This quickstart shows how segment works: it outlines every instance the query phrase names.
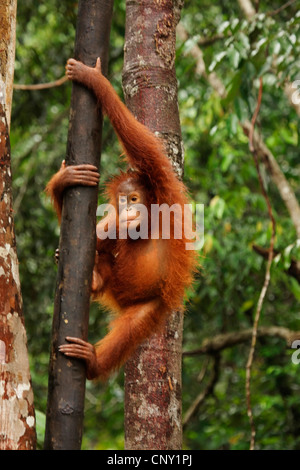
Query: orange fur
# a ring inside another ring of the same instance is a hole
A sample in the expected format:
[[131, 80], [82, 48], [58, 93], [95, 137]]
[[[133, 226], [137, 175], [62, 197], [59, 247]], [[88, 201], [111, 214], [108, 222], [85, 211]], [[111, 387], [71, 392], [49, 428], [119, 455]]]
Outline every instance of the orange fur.
[[[168, 315], [176, 309], [181, 309], [185, 290], [191, 284], [196, 265], [195, 251], [185, 249], [186, 239], [172, 239], [173, 227], [171, 227], [171, 239], [145, 240], [97, 240], [97, 255], [94, 270], [93, 298], [106, 306], [115, 316], [110, 325], [111, 329], [107, 336], [96, 345], [97, 375], [104, 378], [126, 361], [138, 345], [162, 327]], [[170, 205], [176, 203], [183, 207], [188, 201], [186, 189], [174, 172], [170, 161], [165, 154], [161, 143], [145, 126], [138, 122], [122, 102], [108, 81], [97, 68], [93, 69], [83, 66], [85, 72], [73, 78], [92, 90], [114, 127], [125, 153], [125, 157], [131, 169], [111, 180], [106, 186], [106, 193], [111, 203], [117, 207], [117, 193], [119, 185], [130, 178], [136, 180], [139, 186], [143, 186], [148, 206], [153, 203], [159, 204], [166, 203]], [[56, 197], [56, 185], [59, 185], [59, 178], [54, 176], [48, 185], [48, 190], [54, 200], [58, 213], [61, 214], [61, 200]], [[172, 218], [172, 225], [176, 224], [176, 218]]]
[[50, 196], [51, 200], [52, 203], [57, 214], [57, 216], [60, 223], [61, 220], [62, 211], [63, 197], [63, 188], [61, 187], [60, 180], [60, 172], [57, 172], [51, 179], [48, 183], [45, 190], [47, 195]]

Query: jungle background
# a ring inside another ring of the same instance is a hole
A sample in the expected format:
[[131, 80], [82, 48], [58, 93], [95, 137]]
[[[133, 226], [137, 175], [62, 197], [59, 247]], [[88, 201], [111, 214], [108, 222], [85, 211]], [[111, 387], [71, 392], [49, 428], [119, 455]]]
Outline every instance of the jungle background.
[[[185, 180], [193, 201], [205, 206], [205, 237], [201, 257], [202, 267], [186, 306], [183, 351], [199, 349], [203, 341], [230, 332], [238, 333], [252, 327], [257, 302], [265, 279], [266, 259], [253, 249], [253, 245], [268, 249], [270, 244], [271, 226], [266, 203], [261, 191], [253, 156], [249, 150], [249, 140], [240, 124], [251, 119], [257, 104], [259, 77], [263, 78], [262, 101], [256, 127], [299, 200], [300, 192], [299, 182], [300, 166], [298, 145], [299, 111], [287, 97], [285, 85], [300, 79], [299, 2], [264, 1], [252, 2], [259, 14], [248, 20], [238, 0], [185, 0], [178, 35], [176, 65], [180, 114], [185, 153]], [[46, 90], [14, 90], [11, 130], [15, 223], [23, 300], [40, 447], [43, 441], [47, 394], [49, 351], [56, 272], [54, 257], [59, 238], [59, 226], [49, 200], [44, 193], [45, 185], [65, 158], [71, 85], [66, 83]], [[183, 418], [198, 398], [199, 405], [184, 425], [184, 449], [249, 449], [250, 430], [245, 395], [245, 370], [250, 344], [250, 336], [247, 341], [220, 350], [217, 355], [198, 354], [183, 356]], [[299, 365], [291, 361], [292, 351], [284, 340], [273, 334], [258, 337], [251, 379], [253, 413], [256, 427], [256, 447], [260, 449], [300, 449]], [[15, 84], [30, 84], [51, 82], [63, 76], [66, 60], [73, 55], [77, 8], [75, 0], [48, 0], [37, 4], [32, 0], [18, 2]], [[268, 193], [276, 223], [275, 249], [280, 253], [272, 264], [271, 279], [261, 314], [260, 327], [281, 326], [293, 331], [300, 330], [299, 320], [300, 280], [286, 273], [292, 261], [299, 260], [300, 251], [295, 224], [266, 166], [261, 164], [260, 169], [264, 185]], [[123, 421], [123, 375], [121, 371], [104, 385], [87, 382], [83, 449], [122, 449], [124, 440]], [[109, 78], [121, 97], [125, 14], [125, 1], [115, 0], [110, 49]], [[101, 168], [102, 182], [120, 166], [118, 142], [109, 123], [105, 119]], [[95, 342], [106, 333], [107, 317], [95, 306], [91, 306], [89, 341]]]

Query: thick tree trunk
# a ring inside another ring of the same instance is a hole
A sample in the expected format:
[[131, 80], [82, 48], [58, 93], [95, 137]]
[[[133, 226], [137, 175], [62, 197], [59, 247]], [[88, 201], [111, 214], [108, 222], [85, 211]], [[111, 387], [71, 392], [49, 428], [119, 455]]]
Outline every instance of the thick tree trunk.
[[[164, 140], [167, 151], [179, 176], [183, 174], [183, 155], [177, 96], [177, 83], [174, 65], [175, 59], [176, 27], [180, 16], [181, 2], [176, 0], [165, 0], [161, 2], [150, 0], [139, 2], [127, 0], [126, 32], [124, 74], [123, 80], [126, 103], [136, 117]], [[132, 359], [127, 362], [125, 370], [125, 449], [162, 450], [181, 449], [182, 441], [181, 410], [181, 364], [182, 330], [183, 319], [181, 314], [174, 313], [162, 334], [157, 335], [140, 347]]]
[[13, 218], [11, 179], [11, 156], [9, 136], [5, 110], [5, 85], [0, 77], [0, 210], [0, 450], [35, 450], [36, 443], [35, 422], [32, 390], [27, 349], [27, 342], [22, 309], [22, 302]]
[[[58, 345], [65, 343], [65, 336], [79, 337], [87, 340], [91, 280], [95, 257], [97, 193], [97, 188], [75, 187], [67, 190], [64, 199], [62, 218], [60, 244], [60, 255], [54, 312], [52, 345], [49, 378], [48, 400], [45, 448], [56, 450], [60, 449], [71, 450], [80, 449], [81, 444], [84, 408], [85, 382], [85, 367], [83, 361], [68, 358], [58, 352]], [[99, 167], [102, 121], [94, 96], [85, 88], [75, 83], [73, 84], [66, 164], [77, 164], [88, 163]], [[97, 57], [101, 57], [104, 70], [107, 66], [108, 50], [113, 0], [81, 0], [79, 3], [75, 50], [75, 58], [89, 65], [95, 65]]]
[[0, 73], [5, 84], [5, 105], [6, 119], [8, 124], [8, 128], [10, 127], [11, 111], [12, 104], [13, 86], [15, 55], [16, 22], [17, 6], [17, 0], [1, 0], [0, 5]]
[[32, 390], [27, 349], [27, 341], [23, 315], [21, 289], [20, 285], [14, 226], [12, 201], [11, 154], [9, 135], [9, 125], [11, 110], [15, 46], [16, 10], [17, 0], [6, 0], [0, 3], [0, 150], [0, 450], [27, 450], [35, 449], [36, 443], [35, 422]]

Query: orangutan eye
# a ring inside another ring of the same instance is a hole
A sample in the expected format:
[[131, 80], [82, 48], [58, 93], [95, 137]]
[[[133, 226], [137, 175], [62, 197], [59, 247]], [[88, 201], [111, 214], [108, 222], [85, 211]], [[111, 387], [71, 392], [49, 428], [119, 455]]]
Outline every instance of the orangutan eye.
[[135, 203], [139, 201], [139, 195], [137, 194], [133, 194], [130, 198], [130, 202]]

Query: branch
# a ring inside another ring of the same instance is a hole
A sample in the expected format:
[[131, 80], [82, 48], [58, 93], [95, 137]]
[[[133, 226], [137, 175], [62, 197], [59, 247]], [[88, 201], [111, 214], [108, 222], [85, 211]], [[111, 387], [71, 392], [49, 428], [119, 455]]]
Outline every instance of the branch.
[[239, 5], [245, 16], [248, 20], [250, 20], [255, 16], [256, 12], [250, 0], [238, 0]]
[[14, 83], [13, 88], [17, 90], [40, 90], [47, 89], [55, 87], [60, 86], [65, 83], [69, 79], [65, 76], [64, 76], [59, 79], [55, 81], [42, 84], [43, 83], [37, 84], [33, 84], [29, 85], [23, 84], [15, 84]]
[[[250, 341], [252, 336], [252, 328], [218, 335], [214, 337], [203, 340], [202, 345], [197, 349], [183, 352], [183, 356], [186, 357], [208, 354], [215, 354], [223, 350]], [[257, 338], [266, 337], [277, 337], [284, 340], [289, 348], [294, 339], [300, 338], [300, 331], [294, 331], [285, 327], [275, 326], [268, 327], [260, 327], [257, 331]]]
[[274, 16], [281, 12], [283, 10], [287, 8], [293, 4], [297, 0], [290, 0], [283, 5], [277, 9], [272, 11], [268, 13], [268, 16]]
[[[251, 20], [255, 15], [257, 11], [255, 9], [252, 4], [251, 0], [238, 0], [239, 5], [245, 16], [248, 20]], [[268, 11], [267, 16], [274, 16], [276, 15], [296, 2], [296, 0], [290, 0], [277, 9], [269, 12]]]
[[[250, 341], [252, 337], [252, 328], [251, 328], [240, 331], [217, 335], [213, 338], [205, 339], [202, 343], [201, 347], [195, 350], [183, 352], [183, 356], [187, 357], [199, 355], [209, 355], [214, 357], [214, 363], [212, 375], [208, 384], [204, 391], [199, 394], [187, 411], [183, 420], [183, 428], [185, 428], [189, 422], [195, 415], [207, 397], [212, 394], [220, 373], [220, 352], [226, 349]], [[257, 338], [266, 337], [277, 337], [284, 340], [289, 348], [293, 342], [293, 341], [300, 338], [300, 331], [293, 331], [284, 327], [273, 326], [269, 327], [262, 327], [257, 330]]]

